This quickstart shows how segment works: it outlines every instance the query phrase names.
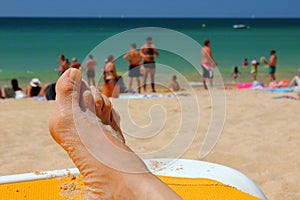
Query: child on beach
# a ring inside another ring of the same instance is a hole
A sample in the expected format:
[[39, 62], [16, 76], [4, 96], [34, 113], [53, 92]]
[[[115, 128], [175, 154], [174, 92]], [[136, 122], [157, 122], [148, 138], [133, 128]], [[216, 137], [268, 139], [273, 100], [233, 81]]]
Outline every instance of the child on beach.
[[252, 67], [251, 65], [251, 72], [253, 81], [257, 81], [257, 77], [258, 67], [259, 64], [256, 60], [252, 60], [251, 63]]
[[240, 73], [238, 69], [238, 66], [235, 66], [233, 72], [232, 73], [234, 81], [235, 83]]
[[180, 89], [179, 82], [178, 84], [176, 75], [173, 75], [171, 78], [171, 82], [169, 86], [169, 88], [173, 91], [179, 91]]
[[248, 60], [249, 59], [245, 58], [243, 64], [243, 68], [247, 68], [248, 66]]

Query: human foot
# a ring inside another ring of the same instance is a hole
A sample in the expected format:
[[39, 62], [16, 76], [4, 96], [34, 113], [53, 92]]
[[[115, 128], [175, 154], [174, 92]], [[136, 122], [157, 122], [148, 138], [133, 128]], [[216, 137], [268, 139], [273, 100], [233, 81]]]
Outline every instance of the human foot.
[[[81, 80], [81, 75], [79, 71], [75, 69], [70, 69], [64, 73], [58, 81], [56, 89], [57, 93], [56, 107], [50, 119], [49, 128], [52, 136], [58, 144], [60, 144], [67, 152], [84, 177], [84, 181], [86, 188], [84, 197], [89, 200], [96, 199], [181, 199], [170, 188], [150, 173], [144, 164], [137, 155], [132, 152], [123, 142], [112, 136], [112, 131], [107, 130], [103, 123], [97, 116], [104, 118], [109, 115], [102, 114], [100, 110], [111, 110], [106, 108], [106, 101], [95, 96], [95, 100], [89, 91], [85, 90]], [[112, 122], [111, 117], [117, 123], [119, 121], [114, 119], [115, 114], [111, 114], [109, 119], [101, 119]], [[92, 103], [96, 101], [96, 109]], [[92, 112], [93, 108], [95, 108], [95, 113]]]

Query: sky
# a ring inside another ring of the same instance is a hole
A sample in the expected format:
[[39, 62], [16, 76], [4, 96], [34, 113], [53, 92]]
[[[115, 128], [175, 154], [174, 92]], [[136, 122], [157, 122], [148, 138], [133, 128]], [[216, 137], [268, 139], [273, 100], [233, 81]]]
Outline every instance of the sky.
[[299, 10], [300, 6], [300, 0], [204, 0], [132, 0], [0, 0], [0, 17], [173, 17], [228, 18], [300, 18], [300, 14]]

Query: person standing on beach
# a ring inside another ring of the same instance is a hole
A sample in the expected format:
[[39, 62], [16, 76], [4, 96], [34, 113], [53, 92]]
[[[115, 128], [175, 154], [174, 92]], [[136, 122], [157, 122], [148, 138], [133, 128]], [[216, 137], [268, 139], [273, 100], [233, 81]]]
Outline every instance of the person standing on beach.
[[129, 79], [128, 92], [131, 92], [132, 82], [134, 77], [136, 78], [138, 91], [139, 94], [141, 89], [140, 86], [140, 77], [141, 75], [140, 70], [140, 66], [142, 58], [140, 52], [136, 50], [136, 44], [134, 43], [130, 45], [130, 50], [129, 52], [125, 54], [123, 58], [129, 62], [129, 74], [128, 72]]
[[156, 93], [155, 86], [155, 82], [154, 80], [156, 68], [155, 61], [155, 57], [158, 57], [158, 53], [156, 48], [154, 44], [152, 43], [152, 39], [153, 38], [149, 37], [146, 39], [146, 43], [142, 46], [140, 51], [144, 61], [144, 70], [145, 68], [143, 75], [143, 86], [145, 93], [146, 91], [146, 84], [148, 75], [150, 72], [150, 76], [151, 82], [152, 92]]
[[92, 55], [89, 55], [89, 57], [86, 63], [85, 69], [86, 68], [87, 68], [87, 72], [88, 84], [90, 87], [91, 85], [95, 86], [95, 68], [97, 64], [95, 60], [94, 60]]
[[59, 67], [57, 69], [58, 75], [60, 76], [68, 69], [70, 64], [68, 58], [67, 60], [63, 54], [61, 54], [59, 58]]
[[275, 50], [271, 50], [270, 53], [271, 57], [270, 55], [270, 59], [268, 63], [264, 58], [263, 61], [267, 66], [268, 64], [268, 71], [270, 79], [270, 82], [272, 82], [276, 80], [275, 74], [276, 70], [277, 60], [276, 52]]
[[233, 79], [233, 81], [236, 82], [237, 79], [240, 73], [238, 69], [238, 66], [235, 66], [233, 72], [232, 73], [234, 81]]
[[210, 82], [210, 86], [213, 86], [213, 67], [214, 65], [217, 66], [217, 64], [213, 58], [212, 56], [212, 52], [210, 48], [210, 39], [209, 41], [208, 39], [204, 41], [204, 46], [202, 49], [201, 53], [202, 57], [201, 66], [203, 70], [203, 75], [202, 73], [203, 79], [203, 85], [205, 89], [209, 89], [207, 88], [206, 79], [208, 78]]
[[72, 57], [72, 62], [70, 67], [73, 68], [79, 69], [80, 71], [81, 67], [81, 64], [78, 62], [76, 57], [74, 57], [73, 59]]

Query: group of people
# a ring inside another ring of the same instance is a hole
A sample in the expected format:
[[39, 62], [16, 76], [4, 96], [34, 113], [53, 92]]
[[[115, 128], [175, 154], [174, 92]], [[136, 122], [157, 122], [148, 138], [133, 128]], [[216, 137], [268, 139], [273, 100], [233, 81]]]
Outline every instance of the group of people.
[[[101, 90], [102, 93], [108, 97], [118, 97], [120, 93], [128, 92], [132, 93], [136, 91], [132, 89], [133, 79], [136, 79], [137, 85], [137, 92], [141, 94], [142, 90], [147, 93], [147, 81], [149, 74], [150, 76], [151, 89], [154, 94], [156, 92], [155, 85], [155, 77], [156, 67], [155, 58], [159, 56], [156, 46], [154, 45], [151, 37], [148, 37], [145, 44], [141, 46], [140, 50], [137, 50], [137, 47], [135, 43], [130, 44], [130, 50], [122, 58], [129, 62], [128, 71], [129, 81], [127, 89], [125, 85], [122, 76], [118, 76], [115, 64], [115, 59], [112, 55], [108, 56], [102, 69], [103, 75], [103, 84]], [[97, 64], [92, 55], [89, 56], [84, 67], [83, 68], [74, 56], [72, 60], [71, 64], [68, 59], [62, 54], [59, 58], [59, 66], [57, 70], [59, 77], [69, 68], [75, 68], [87, 72], [87, 80], [89, 86], [96, 86], [95, 79], [95, 69]], [[204, 41], [204, 45], [201, 51], [201, 55], [202, 59], [201, 63], [201, 67], [203, 71], [202, 78], [204, 88], [208, 90], [207, 83], [207, 79], [209, 80], [210, 86], [213, 86], [213, 68], [219, 65], [217, 63], [214, 59], [210, 47], [211, 43], [208, 39]], [[40, 96], [44, 97], [48, 100], [55, 100], [55, 82], [41, 88], [39, 79], [34, 78], [30, 83], [26, 90], [26, 95], [28, 97]], [[275, 73], [276, 71], [277, 58], [275, 50], [270, 50], [270, 58], [268, 62], [263, 56], [260, 61], [264, 63], [268, 66], [268, 71], [271, 83], [276, 81]], [[258, 66], [259, 62], [256, 60], [251, 60], [251, 72], [253, 81], [257, 81]], [[171, 77], [171, 82], [168, 88], [173, 91], [178, 91], [180, 88], [175, 75]], [[236, 65], [232, 73], [235, 82], [240, 73]], [[243, 63], [243, 68], [248, 68], [248, 59], [245, 59]], [[2, 89], [0, 92], [1, 97], [5, 97], [6, 92]], [[25, 95], [20, 95], [21, 93], [17, 92], [20, 97]]]
[[[137, 92], [141, 94], [141, 88], [143, 88], [144, 92], [147, 92], [147, 79], [150, 74], [151, 88], [152, 92], [156, 93], [155, 86], [155, 73], [156, 69], [155, 58], [159, 55], [155, 45], [154, 45], [151, 37], [148, 37], [145, 44], [141, 47], [140, 51], [138, 51], [135, 43], [131, 43], [129, 52], [126, 53], [123, 58], [128, 61], [129, 65], [128, 70], [129, 82], [127, 91], [132, 93], [132, 84], [134, 77], [137, 82]], [[109, 56], [103, 68], [104, 82], [102, 88], [102, 93], [108, 97], [117, 97], [121, 91], [121, 86], [123, 85], [123, 81], [121, 77], [117, 75], [116, 68], [114, 64], [114, 56]], [[140, 78], [141, 76], [143, 77], [142, 82], [142, 86]]]
[[7, 98], [13, 98], [20, 99], [28, 97], [33, 97], [38, 96], [42, 94], [42, 88], [40, 85], [41, 83], [39, 79], [37, 78], [33, 78], [29, 83], [25, 91], [20, 87], [17, 79], [11, 79], [11, 87], [8, 86], [6, 87], [1, 88], [0, 92], [0, 96], [2, 99]]
[[[137, 50], [137, 47], [135, 43], [130, 44], [130, 50], [122, 57], [129, 63], [128, 70], [128, 74], [129, 78], [128, 89], [125, 85], [122, 76], [118, 76], [115, 64], [115, 59], [112, 55], [108, 56], [102, 69], [103, 75], [103, 83], [101, 91], [105, 96], [117, 98], [120, 93], [126, 92], [133, 93], [136, 91], [132, 89], [133, 79], [136, 79], [137, 85], [137, 92], [141, 93], [143, 88], [143, 92], [147, 93], [147, 82], [148, 76], [150, 76], [151, 90], [154, 94], [156, 92], [155, 85], [155, 77], [156, 67], [155, 58], [159, 56], [156, 46], [154, 45], [151, 37], [148, 37], [145, 44], [141, 46], [140, 50]], [[169, 88], [173, 91], [178, 91], [180, 88], [175, 76], [172, 76], [171, 81]], [[90, 71], [86, 71], [89, 78]], [[142, 82], [140, 79], [142, 76]]]
[[[142, 88], [145, 93], [147, 92], [147, 79], [150, 75], [151, 90], [154, 94], [156, 92], [155, 85], [155, 77], [156, 67], [155, 58], [159, 55], [155, 45], [153, 43], [151, 37], [148, 37], [145, 44], [141, 46], [140, 50], [138, 51], [135, 43], [130, 44], [130, 50], [122, 57], [129, 63], [128, 72], [129, 79], [128, 90], [125, 85], [122, 76], [118, 76], [115, 64], [115, 59], [113, 55], [108, 56], [102, 69], [103, 75], [103, 82], [101, 91], [105, 96], [117, 98], [119, 94], [127, 92], [132, 93], [136, 91], [132, 89], [133, 78], [137, 80], [137, 92], [141, 93]], [[96, 86], [95, 79], [95, 70], [97, 63], [90, 54], [84, 67], [79, 63], [75, 57], [73, 58], [71, 64], [69, 61], [62, 53], [58, 59], [59, 65], [57, 69], [58, 75], [61, 76], [68, 68], [75, 68], [81, 71], [86, 71], [87, 75], [87, 81], [89, 86]], [[41, 82], [35, 77], [30, 83], [27, 88], [25, 96], [29, 97], [40, 98], [44, 100], [55, 100], [56, 93], [55, 88], [56, 82], [40, 87]], [[177, 81], [177, 77], [175, 75], [171, 77], [170, 89], [174, 91], [178, 91], [180, 87]], [[140, 79], [142, 76], [142, 82]]]
[[9, 86], [0, 89], [0, 96], [2, 99], [9, 98], [21, 99], [24, 98], [33, 98], [37, 100], [55, 100], [56, 93], [55, 92], [55, 83], [49, 84], [44, 85], [46, 86], [41, 86], [41, 81], [37, 78], [32, 78], [28, 85], [27, 84], [25, 92], [21, 87], [20, 87], [17, 79], [12, 79], [11, 82], [11, 87]]
[[[269, 79], [270, 83], [274, 83], [276, 80], [275, 72], [276, 73], [277, 58], [275, 49], [270, 51], [270, 56], [269, 61], [264, 57], [261, 58], [260, 61], [265, 64], [267, 65], [268, 69]], [[255, 59], [251, 61], [251, 70], [250, 72], [252, 76], [252, 79], [255, 83], [257, 80], [258, 66], [261, 64], [256, 60]], [[240, 74], [240, 71], [239, 71], [237, 66], [235, 66], [233, 71], [232, 74], [235, 82]], [[249, 59], [245, 58], [243, 64], [243, 68], [247, 68], [248, 66], [248, 60]]]

